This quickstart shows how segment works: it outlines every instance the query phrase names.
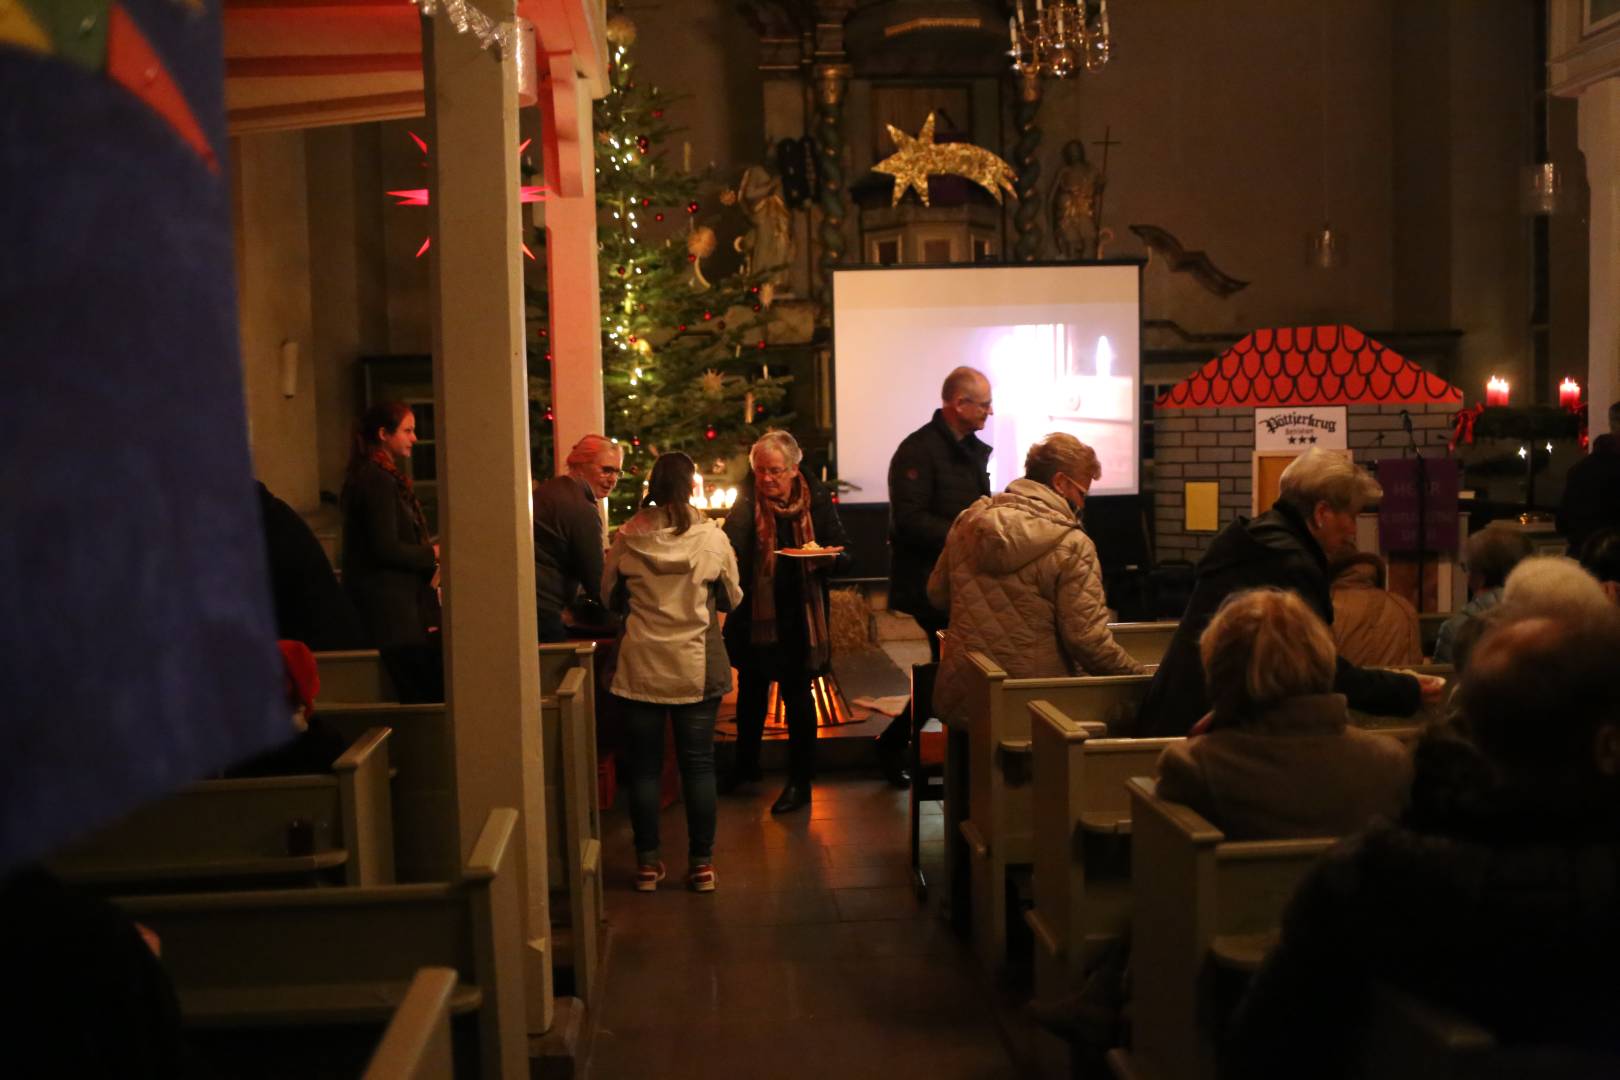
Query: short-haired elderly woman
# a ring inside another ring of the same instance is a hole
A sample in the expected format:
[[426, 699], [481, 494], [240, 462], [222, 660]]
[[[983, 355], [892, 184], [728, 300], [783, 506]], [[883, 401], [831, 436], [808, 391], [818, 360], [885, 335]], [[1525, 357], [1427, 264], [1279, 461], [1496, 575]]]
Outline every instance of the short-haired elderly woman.
[[932, 701], [937, 715], [954, 729], [966, 724], [969, 709], [967, 673], [970, 652], [986, 653], [1014, 677], [1135, 674], [1145, 671], [1117, 642], [1108, 627], [1108, 613], [1095, 546], [1082, 527], [1081, 513], [1091, 485], [1102, 473], [1095, 452], [1072, 435], [1054, 432], [1033, 445], [1026, 454], [1025, 474], [1000, 494], [979, 499], [956, 517], [928, 583], [929, 600], [950, 616]]
[[[816, 720], [812, 681], [829, 670], [828, 600], [826, 582], [829, 571], [847, 561], [845, 534], [829, 491], [800, 469], [803, 453], [791, 434], [775, 430], [762, 436], [750, 450], [751, 470], [723, 527], [735, 552], [745, 599], [726, 619], [723, 638], [738, 674], [736, 758], [727, 788], [760, 779], [760, 748], [771, 682], [776, 682], [785, 711], [789, 737], [789, 778], [770, 812], [782, 815], [809, 804], [815, 767]], [[782, 555], [781, 550], [815, 548], [838, 548], [840, 553], [806, 557]]]
[[[1210, 708], [1198, 643], [1211, 618], [1228, 596], [1246, 589], [1269, 586], [1297, 594], [1325, 624], [1334, 622], [1328, 562], [1354, 548], [1357, 514], [1380, 499], [1383, 491], [1369, 473], [1341, 454], [1313, 447], [1290, 464], [1279, 477], [1279, 494], [1274, 507], [1252, 519], [1239, 517], [1216, 536], [1197, 566], [1193, 593], [1138, 715], [1136, 736], [1184, 736]], [[1338, 656], [1332, 689], [1346, 696], [1352, 708], [1374, 714], [1407, 716], [1416, 712], [1423, 701], [1439, 701], [1446, 685], [1441, 678], [1359, 667]]]
[[1235, 593], [1221, 606], [1198, 642], [1212, 709], [1200, 732], [1165, 749], [1159, 763], [1158, 793], [1163, 798], [1190, 806], [1233, 839], [1272, 839], [1346, 835], [1360, 830], [1377, 817], [1394, 820], [1404, 807], [1411, 780], [1411, 760], [1405, 748], [1392, 736], [1365, 731], [1350, 725], [1345, 697], [1333, 692], [1337, 657], [1329, 628], [1297, 594], [1268, 588]]

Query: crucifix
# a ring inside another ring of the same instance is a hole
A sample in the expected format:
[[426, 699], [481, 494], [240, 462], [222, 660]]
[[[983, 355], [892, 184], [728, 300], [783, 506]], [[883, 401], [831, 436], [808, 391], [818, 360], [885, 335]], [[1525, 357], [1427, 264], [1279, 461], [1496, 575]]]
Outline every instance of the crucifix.
[[[1111, 139], [1111, 125], [1106, 125], [1104, 138], [1093, 142], [1093, 146], [1101, 146], [1103, 150], [1100, 170], [1103, 182], [1098, 191], [1096, 204], [1095, 225], [1097, 232], [1098, 246], [1097, 257], [1102, 258], [1102, 246], [1105, 241], [1103, 222], [1103, 201], [1106, 191], [1109, 152], [1112, 146], [1124, 144]], [[1108, 232], [1107, 239], [1112, 239], [1112, 233]]]

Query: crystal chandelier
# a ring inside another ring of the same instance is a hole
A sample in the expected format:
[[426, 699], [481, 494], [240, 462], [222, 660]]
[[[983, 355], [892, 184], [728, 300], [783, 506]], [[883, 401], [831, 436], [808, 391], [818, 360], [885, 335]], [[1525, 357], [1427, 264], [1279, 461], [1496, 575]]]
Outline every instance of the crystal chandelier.
[[1042, 75], [1069, 79], [1082, 68], [1095, 73], [1108, 63], [1111, 55], [1111, 40], [1107, 0], [1033, 0], [1033, 15], [1026, 20], [1025, 0], [1015, 0], [1015, 15], [1009, 19], [1010, 49], [1013, 70], [1022, 76]]

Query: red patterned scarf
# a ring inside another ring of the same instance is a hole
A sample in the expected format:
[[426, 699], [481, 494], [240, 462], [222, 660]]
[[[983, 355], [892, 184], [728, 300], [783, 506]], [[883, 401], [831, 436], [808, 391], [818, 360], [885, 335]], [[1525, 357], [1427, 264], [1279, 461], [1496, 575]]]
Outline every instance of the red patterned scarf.
[[414, 492], [414, 486], [411, 478], [398, 468], [392, 453], [386, 447], [379, 447], [370, 454], [370, 460], [392, 476], [401, 495], [401, 500], [410, 511], [417, 534], [417, 541], [425, 546], [431, 543], [431, 538], [422, 507]]
[[[793, 521], [792, 547], [803, 547], [816, 539], [810, 511], [810, 486], [801, 473], [795, 472], [789, 484], [787, 499], [780, 501], [756, 493], [754, 513], [756, 547], [753, 579], [750, 639], [754, 645], [775, 644], [777, 639], [774, 581], [777, 568], [777, 516], [791, 517]], [[824, 665], [829, 657], [824, 584], [820, 577], [807, 567], [802, 568], [804, 583], [802, 593], [809, 645], [808, 667], [814, 670]]]

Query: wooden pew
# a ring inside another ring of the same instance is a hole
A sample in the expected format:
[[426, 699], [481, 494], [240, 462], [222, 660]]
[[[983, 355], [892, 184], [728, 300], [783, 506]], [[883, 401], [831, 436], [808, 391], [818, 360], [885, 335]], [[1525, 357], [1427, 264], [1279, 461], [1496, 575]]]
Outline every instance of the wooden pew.
[[519, 961], [518, 885], [510, 849], [518, 812], [500, 808], [490, 814], [458, 881], [370, 887], [209, 893], [121, 898], [118, 902], [131, 917], [157, 932], [187, 1026], [231, 1029], [282, 1028], [388, 1022], [403, 1002], [419, 966], [444, 966], [455, 970], [459, 979], [448, 997], [451, 1014], [475, 1013], [480, 1076], [514, 1078], [528, 1075], [528, 1052]]
[[592, 1006], [598, 986], [599, 932], [603, 908], [601, 873], [601, 837], [598, 800], [594, 718], [586, 703], [591, 676], [589, 652], [582, 654], [584, 665], [568, 668], [556, 690], [542, 698], [542, 724], [546, 770], [548, 878], [551, 887], [554, 961], [559, 974], [571, 969], [574, 995]]
[[395, 863], [399, 880], [411, 883], [452, 880], [460, 866], [457, 814], [454, 739], [445, 704], [352, 703], [320, 707], [318, 714], [323, 722], [347, 739], [373, 727], [391, 728], [390, 757], [396, 771], [392, 786]]
[[1156, 775], [1159, 754], [1182, 738], [1105, 738], [1045, 700], [1030, 703], [1033, 750], [1033, 908], [1024, 913], [1035, 940], [1035, 992], [1039, 1000], [1054, 1001], [1078, 988], [1087, 967], [1105, 943], [1121, 936], [1128, 929], [1131, 903], [1129, 859], [1131, 808], [1125, 782], [1133, 776]]
[[1190, 808], [1157, 798], [1155, 781], [1138, 776], [1126, 784], [1132, 807], [1132, 1006], [1134, 1042], [1131, 1052], [1116, 1051], [1110, 1056], [1118, 1074], [1168, 1080], [1213, 1080], [1218, 1023], [1215, 983], [1220, 970], [1252, 973], [1274, 940], [1283, 908], [1300, 880], [1337, 841], [1333, 838], [1234, 842]]
[[452, 1080], [454, 1073], [451, 1034], [451, 1001], [457, 986], [457, 971], [446, 967], [431, 967], [418, 970], [365, 1069], [362, 1080]]
[[974, 946], [987, 972], [999, 972], [1006, 962], [1007, 869], [1028, 866], [1032, 860], [1029, 703], [1045, 699], [1100, 736], [1106, 734], [1108, 724], [1132, 718], [1152, 676], [1072, 677], [1013, 679], [984, 653], [969, 653], [969, 710], [968, 817], [959, 827], [968, 849]]
[[377, 649], [325, 651], [314, 653], [320, 684], [316, 705], [318, 711], [328, 704], [398, 702], [398, 694]]
[[1155, 665], [1161, 662], [1180, 623], [1173, 622], [1136, 622], [1110, 623], [1109, 628], [1116, 639], [1129, 655], [1143, 664]]
[[[51, 868], [64, 879], [95, 888], [125, 892], [195, 888], [264, 888], [341, 872], [345, 884], [363, 886], [390, 884], [396, 879], [390, 782], [390, 731], [385, 726], [361, 729], [327, 774], [201, 781], [147, 805], [54, 858]], [[294, 821], [308, 823], [310, 848], [306, 851], [289, 836]]]

